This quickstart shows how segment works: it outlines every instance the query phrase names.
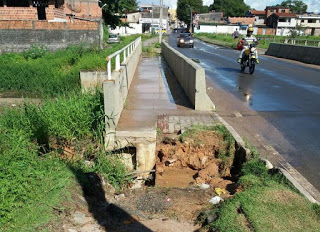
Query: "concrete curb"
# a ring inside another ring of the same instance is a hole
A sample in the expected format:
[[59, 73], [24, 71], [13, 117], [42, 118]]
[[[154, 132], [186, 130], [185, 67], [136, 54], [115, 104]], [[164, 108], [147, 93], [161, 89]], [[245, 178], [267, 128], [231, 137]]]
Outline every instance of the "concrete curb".
[[268, 51], [267, 49], [266, 55], [274, 56], [279, 58], [283, 58], [293, 60], [299, 61], [305, 63], [311, 64], [320, 65], [320, 47], [303, 46], [286, 44], [272, 43], [271, 42]]
[[215, 106], [207, 94], [206, 82], [205, 71], [202, 67], [170, 46], [166, 42], [162, 42], [162, 54], [168, 65], [172, 71], [174, 75], [179, 82], [190, 101], [193, 105], [195, 110], [204, 111], [211, 111], [215, 109]]
[[[291, 182], [303, 196], [311, 202], [319, 205], [320, 195], [319, 191], [309, 182], [295, 169], [288, 163], [287, 162], [283, 162], [279, 164], [283, 167], [279, 168], [281, 172], [287, 179], [287, 180]], [[216, 116], [220, 121], [229, 131], [235, 139], [238, 144], [242, 146], [245, 150], [247, 156], [251, 154], [251, 153], [250, 149], [246, 148], [245, 143], [241, 137], [230, 124], [229, 124], [217, 114], [216, 115]], [[281, 156], [280, 154], [277, 155]]]

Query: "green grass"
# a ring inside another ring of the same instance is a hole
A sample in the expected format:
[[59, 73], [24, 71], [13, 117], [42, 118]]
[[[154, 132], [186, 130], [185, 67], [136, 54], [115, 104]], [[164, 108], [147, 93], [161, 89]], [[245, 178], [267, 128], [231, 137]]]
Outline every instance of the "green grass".
[[156, 48], [158, 48], [157, 45], [158, 44], [160, 43], [154, 43], [156, 44], [152, 44], [151, 46], [142, 47], [142, 51], [143, 53], [147, 53], [149, 55], [155, 56], [156, 54]]
[[0, 56], [0, 91], [23, 91], [39, 95], [40, 96], [56, 96], [67, 93], [71, 91], [80, 91], [80, 83], [79, 72], [82, 70], [106, 70], [106, 63], [105, 58], [109, 55], [120, 49], [138, 37], [136, 34], [135, 36], [121, 37], [121, 43], [119, 44], [108, 45], [107, 49], [101, 50], [95, 47], [86, 48], [82, 45], [76, 46], [72, 46], [66, 49], [60, 50], [52, 53], [46, 50], [45, 48], [33, 47], [28, 51], [23, 53], [8, 53]]
[[237, 42], [235, 42], [232, 36], [232, 35], [221, 34], [205, 33], [195, 33], [194, 36], [196, 38], [203, 40], [203, 41], [219, 45], [227, 47], [236, 48]]
[[[103, 134], [105, 127], [103, 94], [99, 89], [91, 93], [82, 94], [80, 90], [79, 70], [100, 70], [105, 69], [105, 57], [121, 48], [138, 36], [121, 37], [121, 44], [108, 45], [108, 49], [87, 48], [76, 46], [52, 53], [48, 51], [43, 47], [33, 47], [25, 53], [8, 53], [0, 56], [0, 90], [9, 93], [44, 97], [41, 104], [26, 102], [20, 107], [14, 108], [2, 108], [0, 116], [0, 231], [39, 231], [41, 227], [54, 219], [56, 214], [54, 208], [60, 208], [62, 203], [70, 194], [70, 188], [77, 182], [79, 173], [98, 173], [104, 176], [107, 181], [114, 185], [116, 189], [121, 189], [126, 183], [126, 172], [125, 167], [116, 156], [104, 151], [104, 139]], [[77, 158], [73, 160], [64, 153], [65, 148], [72, 149]], [[91, 160], [91, 166], [85, 165], [84, 160]]]
[[311, 203], [298, 193], [296, 189], [279, 173], [270, 174], [261, 161], [254, 159], [243, 165], [242, 171], [242, 175], [238, 183], [245, 189], [238, 193], [232, 198], [228, 199], [205, 215], [214, 215], [218, 218], [206, 226], [213, 231], [237, 232], [246, 231], [320, 231], [320, 221], [319, 206]]
[[[156, 50], [160, 48], [161, 48], [161, 44], [159, 42], [155, 42], [153, 43], [148, 46], [143, 46], [142, 48], [142, 52], [149, 55], [150, 56], [155, 56], [157, 55], [157, 51]], [[159, 35], [154, 35], [150, 34], [152, 35], [141, 37], [143, 38], [148, 38], [146, 39], [153, 38], [154, 38], [158, 36]], [[147, 40], [145, 39], [142, 41]]]
[[[95, 94], [71, 93], [57, 98], [44, 100], [40, 106], [30, 103], [25, 103], [23, 107], [15, 109], [5, 109], [0, 117], [0, 231], [34, 231], [40, 226], [49, 222], [54, 216], [53, 207], [58, 207], [67, 194], [69, 188], [76, 178], [73, 169], [79, 170], [84, 173], [89, 172], [100, 173], [119, 190], [125, 183], [124, 178], [126, 174], [124, 165], [111, 154], [104, 152], [102, 143], [103, 139], [104, 119], [102, 94], [98, 89]], [[69, 147], [79, 145], [79, 159], [67, 162], [60, 159], [64, 157], [63, 148], [69, 145]], [[88, 167], [84, 164], [84, 160], [80, 154], [84, 150], [84, 158], [92, 161], [92, 165]]]
[[159, 36], [156, 34], [143, 34], [141, 35], [142, 41], [143, 42], [149, 39], [154, 38]]
[[50, 214], [52, 207], [57, 205], [65, 194], [63, 189], [70, 184], [69, 179], [71, 173], [67, 167], [58, 159], [54, 156], [49, 155], [45, 156], [39, 156], [38, 151], [38, 146], [30, 140], [31, 131], [5, 127], [1, 123], [0, 146], [0, 231], [34, 231], [34, 228], [41, 224], [48, 222], [50, 219]]
[[[207, 42], [219, 45], [236, 49], [237, 44], [238, 40], [234, 40], [231, 34], [225, 34], [205, 33], [195, 33], [194, 36], [195, 37], [204, 41]], [[258, 48], [268, 49], [270, 42], [283, 43], [286, 39], [290, 39], [292, 38], [283, 36], [267, 35], [258, 35], [255, 37], [260, 38], [260, 40], [258, 46]], [[309, 40], [320, 40], [320, 36], [300, 36], [295, 39], [302, 40], [306, 39]], [[301, 45], [304, 45], [304, 41], [300, 42]], [[299, 42], [296, 43], [299, 44]]]

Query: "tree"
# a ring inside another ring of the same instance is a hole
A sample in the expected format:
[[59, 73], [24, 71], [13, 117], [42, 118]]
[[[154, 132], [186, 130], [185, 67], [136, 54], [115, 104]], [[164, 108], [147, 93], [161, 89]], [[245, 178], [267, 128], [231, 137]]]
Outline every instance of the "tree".
[[122, 16], [127, 13], [137, 10], [138, 6], [137, 1], [135, 0], [103, 0], [99, 1], [100, 8], [102, 8], [102, 12], [103, 18], [106, 24], [114, 28], [119, 25], [123, 25], [120, 19], [120, 16]]
[[296, 37], [304, 35], [305, 31], [305, 27], [304, 29], [303, 27], [299, 25], [298, 27], [298, 24], [295, 28], [291, 29], [290, 28], [289, 35], [291, 38], [296, 38]]
[[245, 1], [243, 0], [215, 0], [213, 4], [211, 4], [209, 8], [210, 10], [214, 10], [218, 12], [223, 12], [224, 14], [224, 16], [234, 16], [232, 17], [239, 16], [244, 16], [246, 12], [251, 8], [243, 2]]
[[191, 17], [191, 9], [194, 13], [194, 11], [200, 12], [200, 11], [203, 6], [203, 1], [201, 0], [178, 0], [177, 3], [177, 16], [179, 20], [184, 22], [188, 25], [190, 25]]
[[296, 14], [301, 14], [307, 11], [308, 6], [303, 1], [299, 0], [286, 0], [281, 3], [281, 6], [289, 7], [292, 12]]
[[204, 7], [203, 5], [200, 9], [200, 13], [209, 13], [209, 6], [204, 5]]

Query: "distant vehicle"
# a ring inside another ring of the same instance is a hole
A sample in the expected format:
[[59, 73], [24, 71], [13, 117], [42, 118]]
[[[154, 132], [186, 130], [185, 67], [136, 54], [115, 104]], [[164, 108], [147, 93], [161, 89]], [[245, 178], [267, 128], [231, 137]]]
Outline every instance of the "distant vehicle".
[[[155, 31], [155, 33], [159, 34], [160, 30], [158, 27]], [[166, 32], [166, 30], [164, 29], [162, 29], [162, 33], [165, 34]]]
[[187, 46], [193, 48], [194, 46], [194, 38], [193, 38], [191, 33], [180, 33], [180, 34], [177, 39], [177, 46], [180, 47]]
[[118, 34], [109, 34], [109, 36], [107, 40], [107, 43], [120, 43], [120, 39]]
[[174, 28], [173, 31], [173, 33], [189, 33], [188, 29], [186, 28]]

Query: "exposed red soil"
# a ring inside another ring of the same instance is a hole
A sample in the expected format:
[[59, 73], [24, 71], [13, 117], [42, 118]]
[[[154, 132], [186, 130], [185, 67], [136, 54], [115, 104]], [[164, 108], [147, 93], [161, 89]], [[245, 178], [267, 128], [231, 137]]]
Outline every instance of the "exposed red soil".
[[213, 188], [230, 189], [234, 189], [234, 184], [230, 179], [230, 169], [233, 161], [233, 157], [223, 161], [218, 158], [220, 152], [226, 152], [228, 148], [228, 144], [224, 141], [222, 136], [213, 131], [197, 131], [183, 138], [183, 142], [176, 137], [171, 138], [165, 137], [158, 141], [156, 166], [157, 168], [155, 185], [163, 187], [185, 187], [203, 184], [208, 184]]

